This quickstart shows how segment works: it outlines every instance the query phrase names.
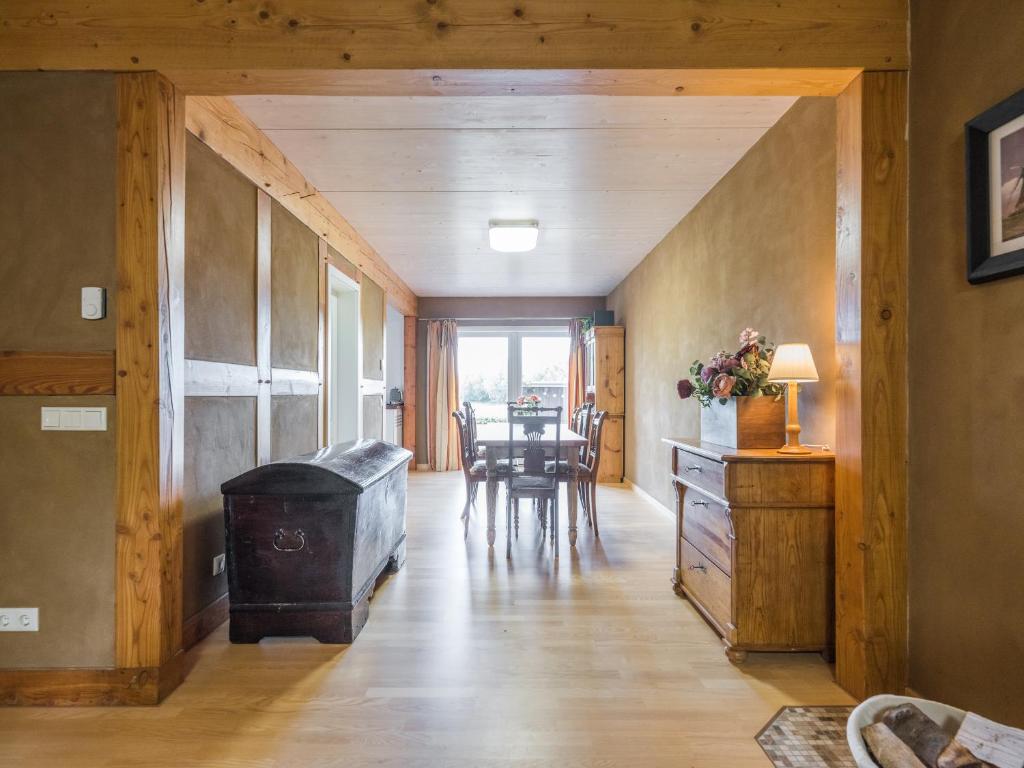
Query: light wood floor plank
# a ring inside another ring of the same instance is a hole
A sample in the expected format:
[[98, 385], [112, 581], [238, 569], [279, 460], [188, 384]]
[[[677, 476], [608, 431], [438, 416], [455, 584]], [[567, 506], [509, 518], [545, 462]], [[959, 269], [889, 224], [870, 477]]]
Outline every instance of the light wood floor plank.
[[190, 652], [191, 671], [185, 683], [159, 707], [128, 709], [0, 709], [0, 766], [272, 768], [328, 766], [526, 768], [557, 765], [566, 768], [650, 767], [739, 768], [770, 765], [752, 737], [783, 704], [850, 704], [817, 655], [753, 655], [742, 669], [729, 665], [714, 634], [688, 604], [673, 594], [669, 581], [674, 556], [672, 520], [628, 488], [600, 487], [602, 540], [582, 527], [577, 552], [570, 552], [563, 524], [560, 562], [552, 563], [549, 545], [540, 542], [536, 521], [525, 509], [511, 563], [505, 560], [502, 524], [494, 555], [487, 551], [485, 515], [475, 511], [468, 543], [463, 541], [459, 514], [462, 504], [462, 474], [418, 472], [410, 477], [408, 563], [379, 589], [372, 602], [369, 623], [353, 647], [325, 646], [306, 639], [267, 640], [256, 646], [230, 646], [225, 625]]

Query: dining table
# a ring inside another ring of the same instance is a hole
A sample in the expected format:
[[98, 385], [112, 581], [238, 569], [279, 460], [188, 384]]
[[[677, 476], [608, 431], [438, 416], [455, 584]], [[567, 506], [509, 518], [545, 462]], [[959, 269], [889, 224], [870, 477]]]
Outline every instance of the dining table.
[[[478, 425], [477, 445], [485, 449], [486, 470], [487, 524], [488, 546], [493, 547], [496, 535], [495, 523], [496, 519], [497, 494], [500, 477], [498, 470], [498, 460], [509, 458], [510, 444], [513, 455], [530, 446], [539, 446], [553, 452], [555, 445], [553, 430], [534, 441], [528, 441], [521, 424], [514, 425], [510, 439], [509, 423], [494, 422]], [[563, 425], [559, 437], [561, 458], [568, 464], [566, 473], [569, 528], [568, 532], [570, 546], [575, 546], [577, 538], [579, 459], [581, 451], [588, 443], [586, 438]]]

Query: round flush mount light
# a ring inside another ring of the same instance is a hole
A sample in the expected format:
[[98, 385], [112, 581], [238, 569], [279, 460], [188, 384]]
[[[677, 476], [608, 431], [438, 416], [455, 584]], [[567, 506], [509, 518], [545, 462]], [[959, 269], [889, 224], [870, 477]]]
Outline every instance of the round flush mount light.
[[538, 238], [539, 224], [536, 220], [518, 220], [514, 221], [498, 220], [490, 220], [489, 225], [489, 242], [492, 249], [499, 252], [508, 253], [514, 253], [531, 251], [536, 247]]

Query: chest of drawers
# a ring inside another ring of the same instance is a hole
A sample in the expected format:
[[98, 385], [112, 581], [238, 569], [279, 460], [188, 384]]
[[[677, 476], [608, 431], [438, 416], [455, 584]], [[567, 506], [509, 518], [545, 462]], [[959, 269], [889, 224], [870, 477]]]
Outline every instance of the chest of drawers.
[[690, 601], [723, 639], [730, 661], [742, 663], [748, 651], [820, 651], [829, 659], [834, 642], [834, 455], [820, 451], [804, 456], [781, 455], [774, 450], [750, 449], [736, 450], [685, 439], [667, 439], [672, 451], [671, 474], [677, 497], [676, 565], [672, 581], [676, 592]]

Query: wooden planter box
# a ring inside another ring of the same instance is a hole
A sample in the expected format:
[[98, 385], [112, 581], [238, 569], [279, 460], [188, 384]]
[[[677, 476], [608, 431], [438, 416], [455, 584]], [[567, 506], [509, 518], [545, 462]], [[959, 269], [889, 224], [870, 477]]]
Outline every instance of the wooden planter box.
[[724, 406], [716, 400], [709, 408], [701, 408], [701, 440], [734, 449], [765, 448], [779, 448], [785, 444], [785, 399], [768, 396], [730, 398]]

